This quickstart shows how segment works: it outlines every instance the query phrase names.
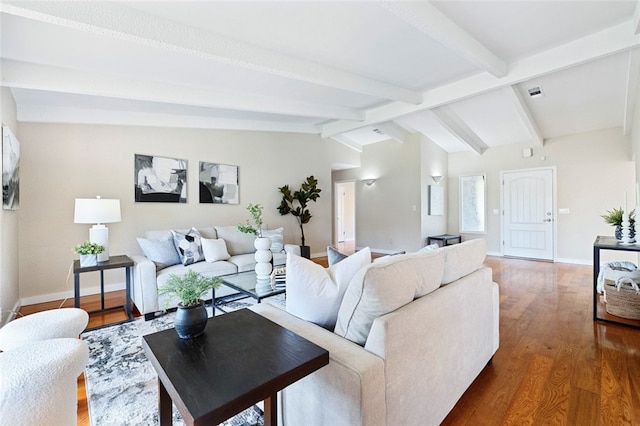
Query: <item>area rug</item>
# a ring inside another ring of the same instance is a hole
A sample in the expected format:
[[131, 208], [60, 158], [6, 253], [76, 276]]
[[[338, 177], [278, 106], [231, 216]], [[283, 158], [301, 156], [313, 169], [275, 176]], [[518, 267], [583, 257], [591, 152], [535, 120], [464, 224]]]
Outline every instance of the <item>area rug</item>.
[[[90, 420], [93, 426], [130, 425], [159, 425], [158, 409], [157, 374], [145, 355], [141, 345], [142, 336], [169, 328], [173, 326], [174, 313], [169, 313], [147, 322], [142, 318], [131, 322], [86, 332], [80, 337], [88, 343], [90, 351], [90, 358], [85, 371], [85, 382]], [[260, 406], [253, 406], [222, 424], [228, 426], [263, 425], [263, 414]], [[227, 312], [248, 307], [255, 303], [254, 299], [249, 298], [225, 304], [222, 309]], [[173, 425], [184, 425], [182, 418], [174, 405], [173, 410]], [[262, 301], [280, 306], [284, 306], [284, 298], [276, 296]], [[216, 316], [223, 314], [223, 310], [215, 309]], [[211, 307], [207, 307], [208, 313], [212, 317]]]

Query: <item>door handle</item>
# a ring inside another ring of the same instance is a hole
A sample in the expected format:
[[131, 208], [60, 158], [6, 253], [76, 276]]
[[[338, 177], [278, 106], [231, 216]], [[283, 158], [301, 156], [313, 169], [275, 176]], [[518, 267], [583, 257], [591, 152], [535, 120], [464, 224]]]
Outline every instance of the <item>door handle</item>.
[[552, 219], [550, 218], [546, 218], [548, 219], [544, 219], [543, 222], [552, 222]]

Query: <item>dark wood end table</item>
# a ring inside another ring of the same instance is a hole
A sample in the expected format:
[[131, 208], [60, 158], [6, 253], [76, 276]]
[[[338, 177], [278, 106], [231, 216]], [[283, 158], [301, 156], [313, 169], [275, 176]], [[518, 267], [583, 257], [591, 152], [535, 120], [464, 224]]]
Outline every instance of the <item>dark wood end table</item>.
[[[95, 271], [100, 271], [101, 309], [88, 312], [89, 314], [98, 312], [102, 312], [124, 308], [126, 314], [128, 319], [125, 322], [133, 320], [133, 316], [131, 308], [131, 270], [134, 264], [132, 259], [125, 255], [119, 255], [115, 256], [110, 256], [107, 261], [99, 262], [95, 265], [82, 267], [79, 260], [75, 260], [73, 264], [74, 280], [74, 307], [80, 308], [80, 274]], [[125, 304], [117, 306], [105, 307], [104, 275], [104, 271], [110, 269], [116, 269], [118, 268], [125, 268], [126, 287]], [[109, 326], [115, 324], [110, 322]]]
[[145, 352], [158, 374], [160, 425], [169, 425], [172, 421], [172, 400], [188, 425], [205, 425], [218, 424], [264, 399], [264, 425], [277, 425], [277, 392], [329, 363], [328, 351], [248, 309], [241, 310], [210, 318], [203, 335], [194, 339], [180, 339], [173, 328], [144, 336], [143, 345]]

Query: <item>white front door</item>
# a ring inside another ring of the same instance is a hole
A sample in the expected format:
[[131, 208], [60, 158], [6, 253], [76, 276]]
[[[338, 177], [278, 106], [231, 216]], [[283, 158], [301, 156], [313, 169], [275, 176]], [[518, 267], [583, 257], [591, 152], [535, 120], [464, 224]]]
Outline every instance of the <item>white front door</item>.
[[554, 169], [548, 169], [538, 169], [503, 173], [503, 255], [509, 256], [545, 260], [554, 260], [554, 222], [553, 189]]

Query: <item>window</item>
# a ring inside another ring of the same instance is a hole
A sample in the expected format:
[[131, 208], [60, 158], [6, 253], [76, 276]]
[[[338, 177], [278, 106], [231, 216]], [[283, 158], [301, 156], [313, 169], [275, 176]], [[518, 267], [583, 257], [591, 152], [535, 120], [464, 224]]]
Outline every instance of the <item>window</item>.
[[459, 179], [460, 191], [460, 233], [486, 233], [486, 203], [485, 199], [486, 195], [486, 174], [476, 174], [474, 175], [461, 176]]

